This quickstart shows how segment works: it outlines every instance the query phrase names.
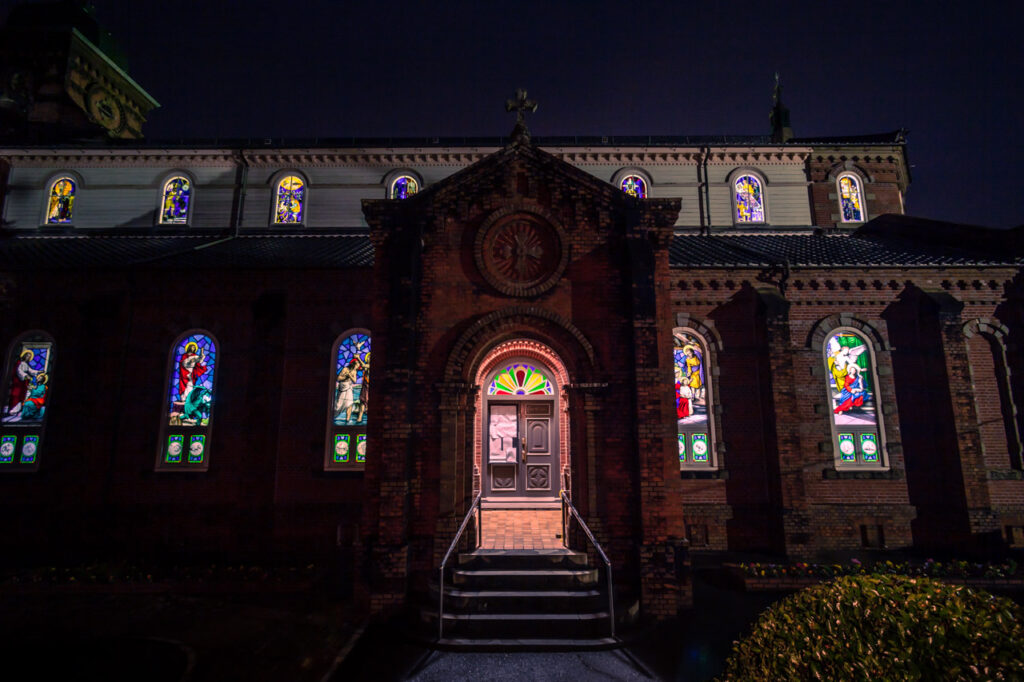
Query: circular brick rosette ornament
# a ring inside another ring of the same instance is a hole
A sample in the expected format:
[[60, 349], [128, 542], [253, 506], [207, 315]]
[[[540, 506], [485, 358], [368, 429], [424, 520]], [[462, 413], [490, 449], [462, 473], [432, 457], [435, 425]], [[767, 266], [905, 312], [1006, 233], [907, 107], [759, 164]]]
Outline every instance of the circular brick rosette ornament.
[[554, 286], [563, 274], [568, 258], [563, 232], [559, 226], [544, 216], [530, 211], [505, 209], [489, 217], [481, 227], [476, 238], [475, 258], [481, 274], [497, 291], [514, 296], [533, 296], [545, 292]]

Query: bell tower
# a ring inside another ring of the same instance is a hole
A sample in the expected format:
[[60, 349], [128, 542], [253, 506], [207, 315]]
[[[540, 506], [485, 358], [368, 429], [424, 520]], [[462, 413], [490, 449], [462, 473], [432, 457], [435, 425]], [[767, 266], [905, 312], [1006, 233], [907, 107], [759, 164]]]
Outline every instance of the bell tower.
[[59, 0], [54, 2], [23, 4], [13, 8], [0, 32], [0, 141], [36, 143], [55, 143], [101, 139], [140, 139], [147, 114], [159, 104], [128, 75], [124, 58], [108, 32], [101, 27], [87, 5], [71, 0]]

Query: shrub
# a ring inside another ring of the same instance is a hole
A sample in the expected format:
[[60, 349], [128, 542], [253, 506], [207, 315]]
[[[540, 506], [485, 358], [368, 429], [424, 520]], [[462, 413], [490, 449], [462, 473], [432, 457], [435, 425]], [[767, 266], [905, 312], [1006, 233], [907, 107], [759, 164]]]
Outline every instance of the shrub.
[[1024, 609], [1009, 600], [985, 592], [924, 578], [888, 575], [842, 577], [795, 593], [763, 612], [746, 638], [734, 644], [722, 678], [729, 680], [776, 680], [799, 679], [844, 680], [929, 680], [1024, 679]]

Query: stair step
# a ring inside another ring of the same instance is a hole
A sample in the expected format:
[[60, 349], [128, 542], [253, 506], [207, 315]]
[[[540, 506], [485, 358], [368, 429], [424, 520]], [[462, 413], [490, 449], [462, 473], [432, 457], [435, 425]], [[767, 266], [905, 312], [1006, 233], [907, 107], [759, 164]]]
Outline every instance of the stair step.
[[605, 637], [585, 638], [552, 638], [548, 639], [528, 638], [472, 638], [446, 637], [436, 642], [438, 648], [465, 650], [474, 650], [484, 652], [515, 651], [566, 651], [610, 649], [620, 646], [622, 642], [616, 638]]
[[[607, 612], [598, 611], [590, 613], [444, 613], [444, 633], [450, 636], [472, 639], [514, 638], [553, 639], [593, 638], [609, 634], [610, 620]], [[427, 624], [435, 626], [437, 622], [436, 613], [428, 615]]]
[[542, 599], [563, 598], [577, 598], [581, 599], [589, 597], [600, 596], [601, 592], [597, 590], [468, 590], [446, 586], [445, 591], [446, 597], [483, 598], [538, 598]]
[[605, 610], [601, 612], [565, 614], [549, 613], [500, 613], [488, 614], [444, 613], [445, 620], [460, 621], [536, 621], [540, 620], [549, 621], [589, 621], [603, 619], [607, 619], [609, 615]]
[[493, 589], [498, 585], [503, 588], [552, 589], [595, 585], [599, 579], [596, 569], [546, 569], [542, 570], [502, 569], [457, 569], [452, 572], [452, 582], [457, 585], [463, 585], [469, 587], [489, 587]]
[[469, 553], [461, 553], [458, 557], [458, 568], [476, 568], [491, 567], [507, 569], [534, 569], [541, 570], [556, 567], [570, 568], [575, 567], [588, 568], [588, 559], [586, 554], [567, 550], [479, 550]]

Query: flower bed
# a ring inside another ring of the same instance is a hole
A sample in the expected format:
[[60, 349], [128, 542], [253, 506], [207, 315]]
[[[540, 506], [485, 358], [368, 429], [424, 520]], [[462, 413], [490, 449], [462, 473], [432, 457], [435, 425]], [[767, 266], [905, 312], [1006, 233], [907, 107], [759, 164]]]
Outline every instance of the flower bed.
[[819, 564], [798, 562], [790, 564], [758, 563], [724, 564], [734, 583], [749, 591], [801, 589], [835, 577], [853, 575], [895, 575], [936, 578], [948, 583], [965, 584], [978, 587], [1007, 588], [1024, 588], [1024, 570], [1016, 561], [1010, 560], [998, 563], [978, 563], [959, 560], [941, 562], [928, 559], [923, 562], [895, 561], [889, 560], [866, 564], [855, 558], [848, 563]]

